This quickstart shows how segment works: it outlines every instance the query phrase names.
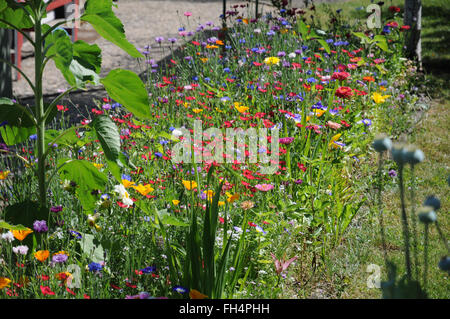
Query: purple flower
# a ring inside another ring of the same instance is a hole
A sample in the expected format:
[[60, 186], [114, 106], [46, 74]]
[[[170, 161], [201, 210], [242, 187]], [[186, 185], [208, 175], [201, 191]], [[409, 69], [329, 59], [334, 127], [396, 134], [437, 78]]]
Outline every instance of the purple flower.
[[46, 224], [46, 221], [44, 220], [38, 221], [40, 220], [36, 220], [33, 224], [33, 227], [36, 232], [40, 233], [47, 232], [48, 230], [48, 228]]
[[389, 174], [390, 177], [396, 177], [397, 175], [396, 171], [394, 170], [390, 170], [388, 174]]
[[300, 179], [298, 179], [295, 181], [296, 182], [294, 183], [299, 185], [303, 183], [304, 182]]
[[89, 271], [94, 272], [99, 272], [101, 271], [103, 267], [98, 263], [92, 262], [88, 265]]
[[175, 38], [168, 38], [168, 41], [172, 43], [174, 43], [178, 40]]
[[294, 140], [294, 137], [283, 137], [285, 138], [280, 138], [279, 141], [280, 144], [287, 145], [291, 144]]
[[60, 212], [64, 209], [63, 208], [60, 204], [60, 206], [52, 206], [50, 209], [50, 211], [55, 213]]
[[66, 254], [62, 253], [58, 253], [54, 255], [53, 254], [52, 261], [54, 263], [63, 263], [67, 261], [68, 257]]
[[155, 40], [157, 43], [162, 43], [160, 42], [164, 41], [164, 37], [156, 37]]
[[189, 290], [181, 286], [176, 286], [172, 288], [174, 289], [173, 290], [181, 294], [187, 293], [188, 291]]

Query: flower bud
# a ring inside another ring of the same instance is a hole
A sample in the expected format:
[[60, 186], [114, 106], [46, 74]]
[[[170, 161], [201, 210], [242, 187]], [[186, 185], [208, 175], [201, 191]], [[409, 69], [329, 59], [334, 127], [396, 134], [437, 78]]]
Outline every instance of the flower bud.
[[446, 256], [444, 257], [442, 257], [438, 265], [439, 268], [444, 271], [450, 271], [450, 257]]
[[427, 224], [435, 222], [437, 219], [436, 213], [434, 211], [432, 206], [424, 206], [419, 209], [419, 213], [418, 215], [420, 222]]
[[378, 152], [383, 152], [392, 148], [392, 143], [390, 139], [386, 136], [385, 135], [381, 135], [376, 138], [375, 139], [372, 145], [373, 148]]
[[425, 206], [429, 206], [433, 207], [434, 210], [439, 210], [439, 209], [441, 206], [440, 200], [436, 197], [432, 195], [433, 196], [428, 196], [425, 201], [423, 205]]
[[403, 165], [405, 162], [405, 158], [404, 154], [405, 152], [405, 148], [403, 144], [402, 144], [397, 143], [392, 146], [391, 151], [392, 157], [395, 162], [399, 165]]
[[425, 159], [424, 153], [419, 149], [413, 146], [409, 146], [405, 148], [404, 157], [404, 162], [413, 165], [417, 164], [421, 162]]

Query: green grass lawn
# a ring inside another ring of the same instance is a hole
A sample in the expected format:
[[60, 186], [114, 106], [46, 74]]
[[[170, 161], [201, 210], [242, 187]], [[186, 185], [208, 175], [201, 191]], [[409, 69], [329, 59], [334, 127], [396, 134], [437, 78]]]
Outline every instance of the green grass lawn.
[[[441, 208], [438, 212], [438, 220], [445, 237], [450, 233], [450, 221], [448, 217], [449, 200], [447, 179], [450, 175], [449, 158], [450, 143], [448, 139], [450, 118], [448, 97], [450, 92], [448, 85], [450, 58], [449, 44], [450, 30], [447, 18], [450, 14], [447, 1], [442, 0], [423, 1], [422, 34], [423, 63], [426, 92], [432, 99], [426, 112], [418, 123], [408, 131], [407, 142], [415, 145], [423, 151], [426, 157], [425, 161], [417, 166], [415, 176], [417, 189], [416, 196], [416, 206], [420, 206], [428, 195], [434, 195], [441, 200]], [[325, 297], [352, 298], [382, 298], [381, 290], [368, 287], [367, 280], [376, 273], [370, 268], [371, 264], [379, 266], [382, 276], [382, 280], [386, 280], [386, 271], [384, 263], [379, 223], [374, 213], [367, 205], [354, 221], [340, 246], [331, 254], [321, 279], [316, 281], [316, 287], [327, 287]], [[386, 235], [389, 258], [400, 268], [396, 271], [400, 274], [405, 273], [402, 229], [398, 185], [393, 177], [386, 187], [383, 198]], [[427, 290], [430, 298], [450, 298], [449, 276], [437, 267], [440, 258], [447, 253], [435, 227], [430, 227], [429, 262]], [[342, 8], [341, 16], [353, 25], [358, 21], [363, 21], [370, 14], [356, 8], [370, 4], [369, 0], [363, 1], [351, 1], [317, 6], [318, 17], [322, 10], [330, 12]], [[418, 259], [422, 269], [425, 248], [423, 244], [424, 232], [423, 224], [418, 223]], [[368, 177], [376, 175], [376, 153], [374, 152], [371, 159], [372, 165], [366, 166]], [[403, 8], [403, 1], [385, 1], [384, 10], [393, 5]], [[371, 188], [370, 179], [361, 183], [361, 192]], [[405, 172], [406, 188], [411, 187], [409, 167]], [[407, 207], [410, 208], [409, 194], [407, 190]], [[421, 272], [418, 278], [424, 278]]]

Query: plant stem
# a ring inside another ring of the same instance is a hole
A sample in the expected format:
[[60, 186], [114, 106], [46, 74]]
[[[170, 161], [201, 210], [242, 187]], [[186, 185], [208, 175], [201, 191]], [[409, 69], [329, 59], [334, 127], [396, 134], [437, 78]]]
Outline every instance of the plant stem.
[[418, 271], [418, 266], [417, 245], [417, 224], [415, 210], [415, 181], [414, 166], [415, 165], [411, 164], [411, 177], [412, 181], [411, 192], [410, 191], [411, 197], [411, 216], [413, 232], [413, 247], [415, 272], [415, 276], [418, 281], [419, 276]]
[[410, 260], [409, 239], [409, 235], [408, 222], [406, 212], [404, 195], [403, 176], [403, 166], [404, 165], [400, 164], [399, 169], [399, 178], [400, 194], [402, 214], [403, 231], [405, 246], [405, 262], [407, 274], [407, 278], [409, 282], [411, 279], [411, 265]]
[[35, 22], [35, 98], [35, 114], [37, 118], [37, 131], [38, 153], [38, 171], [39, 193], [39, 203], [41, 207], [46, 207], [45, 168], [45, 126], [44, 107], [42, 89], [42, 74], [41, 70], [43, 59], [42, 45], [41, 22], [40, 14], [37, 14], [37, 18]]
[[387, 253], [385, 236], [384, 227], [384, 222], [382, 204], [382, 185], [383, 187], [381, 173], [382, 172], [383, 152], [379, 152], [378, 171], [378, 205], [379, 217], [380, 229], [382, 245], [383, 249], [383, 253], [386, 267], [387, 267]]

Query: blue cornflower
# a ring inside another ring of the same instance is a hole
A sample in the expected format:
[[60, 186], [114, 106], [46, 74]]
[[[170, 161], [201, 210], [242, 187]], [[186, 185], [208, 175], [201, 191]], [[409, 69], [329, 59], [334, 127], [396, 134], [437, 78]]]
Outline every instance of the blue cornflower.
[[88, 266], [90, 272], [98, 272], [102, 271], [103, 266], [98, 263], [92, 262], [91, 262]]
[[156, 271], [156, 267], [154, 266], [148, 266], [150, 267], [146, 267], [142, 269], [139, 270], [146, 274], [151, 273]]
[[131, 181], [131, 177], [128, 175], [124, 174], [123, 173], [121, 177], [123, 181], [124, 179], [130, 181]]
[[175, 291], [181, 294], [187, 293], [189, 290], [181, 286], [176, 286], [172, 288], [173, 290], [174, 291]]
[[78, 232], [74, 230], [70, 230], [69, 232], [71, 237], [78, 239], [82, 239], [82, 237], [81, 233]]

